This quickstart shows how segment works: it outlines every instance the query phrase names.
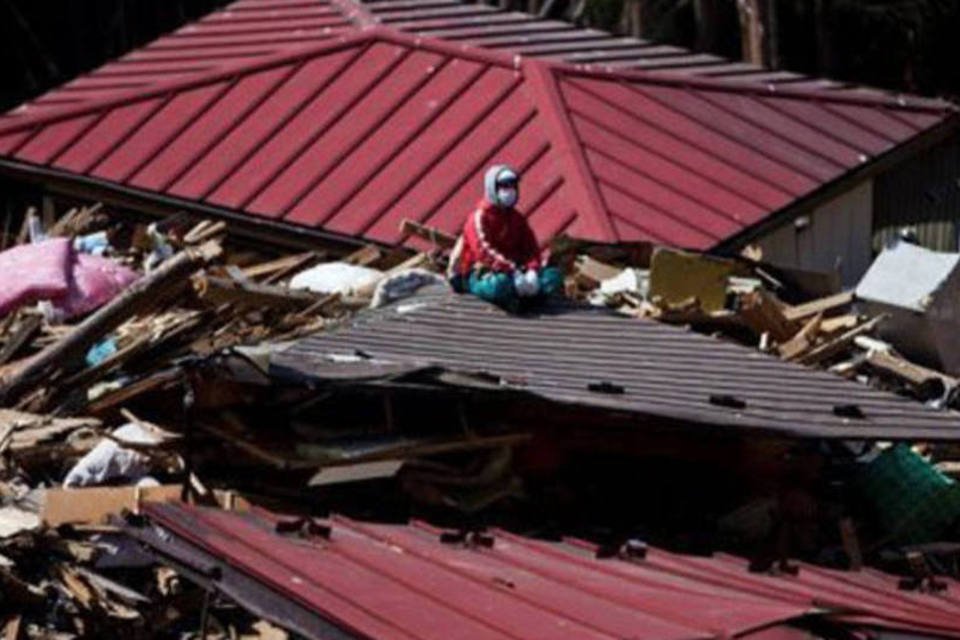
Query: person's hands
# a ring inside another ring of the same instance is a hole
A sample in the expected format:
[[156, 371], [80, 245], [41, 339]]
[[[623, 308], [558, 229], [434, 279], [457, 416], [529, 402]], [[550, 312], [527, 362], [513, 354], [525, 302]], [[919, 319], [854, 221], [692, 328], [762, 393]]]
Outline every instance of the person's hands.
[[539, 277], [536, 271], [531, 269], [526, 271], [516, 271], [514, 277], [514, 283], [517, 293], [521, 297], [531, 297], [536, 296], [539, 292]]

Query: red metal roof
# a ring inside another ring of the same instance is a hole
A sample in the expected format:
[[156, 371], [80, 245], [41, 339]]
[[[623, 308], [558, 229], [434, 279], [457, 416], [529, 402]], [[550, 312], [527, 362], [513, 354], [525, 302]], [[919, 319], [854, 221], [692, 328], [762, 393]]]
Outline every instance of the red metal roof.
[[223, 562], [310, 610], [354, 636], [368, 638], [538, 638], [626, 638], [654, 640], [756, 636], [756, 640], [789, 635], [781, 623], [811, 614], [858, 628], [906, 629], [943, 636], [960, 636], [960, 592], [956, 583], [949, 583], [946, 592], [930, 595], [897, 590], [897, 578], [870, 570], [850, 574], [801, 564], [798, 576], [749, 574], [745, 561], [728, 556], [688, 557], [650, 548], [645, 557], [597, 559], [594, 546], [581, 542], [550, 543], [492, 530], [492, 546], [441, 542], [441, 531], [419, 522], [411, 525], [368, 524], [334, 516], [329, 538], [308, 534], [287, 538], [275, 533], [279, 518], [265, 512], [242, 514], [170, 503], [147, 505], [146, 512], [155, 522], [199, 551], [213, 563]]
[[[601, 72], [406, 35], [380, 26], [336, 36], [321, 24], [332, 20], [332, 9], [319, 10], [308, 0], [244, 0], [231, 6], [232, 15], [257, 14], [250, 22], [218, 14], [144, 49], [150, 64], [134, 67], [135, 86], [82, 92], [82, 101], [60, 103], [52, 93], [40, 107], [0, 122], [0, 157], [265, 219], [389, 243], [401, 242], [398, 223], [408, 217], [454, 232], [480, 195], [480, 176], [487, 165], [497, 161], [515, 164], [526, 174], [521, 202], [542, 241], [562, 231], [605, 241], [648, 239], [693, 248], [710, 248], [939, 122], [951, 113], [939, 106], [840, 92], [764, 88], [708, 79], [670, 78], [642, 72]], [[222, 48], [185, 34], [248, 39], [248, 30], [275, 38], [296, 23], [324, 33], [326, 40], [277, 45], [251, 56], [221, 56]], [[160, 72], [156, 50], [179, 46], [185, 40], [184, 57], [210, 45], [215, 53], [209, 67], [167, 77]], [[260, 16], [263, 6], [273, 6], [276, 16]], [[103, 72], [86, 79], [102, 87]]]

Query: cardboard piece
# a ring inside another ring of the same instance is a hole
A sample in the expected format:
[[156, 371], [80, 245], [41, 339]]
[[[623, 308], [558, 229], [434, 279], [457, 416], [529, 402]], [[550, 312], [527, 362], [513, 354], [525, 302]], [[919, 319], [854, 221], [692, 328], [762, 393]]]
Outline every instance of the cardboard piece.
[[127, 486], [115, 487], [96, 487], [72, 489], [64, 488], [50, 489], [46, 491], [41, 517], [44, 524], [54, 527], [66, 524], [102, 524], [112, 515], [120, 515], [125, 509], [138, 514], [141, 505], [146, 502], [162, 502], [179, 500], [182, 492], [182, 485], [161, 485], [146, 487]]

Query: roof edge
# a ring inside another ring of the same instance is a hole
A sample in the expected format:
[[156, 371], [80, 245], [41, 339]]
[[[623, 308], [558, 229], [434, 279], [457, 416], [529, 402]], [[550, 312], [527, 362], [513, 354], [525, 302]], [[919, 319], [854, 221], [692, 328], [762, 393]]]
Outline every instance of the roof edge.
[[734, 251], [789, 222], [793, 218], [810, 212], [827, 201], [854, 188], [861, 181], [872, 178], [895, 165], [902, 160], [931, 149], [945, 140], [952, 134], [960, 130], [960, 111], [956, 111], [935, 125], [896, 145], [884, 153], [830, 181], [814, 191], [792, 202], [785, 207], [772, 213], [765, 218], [716, 244], [709, 250], [722, 253]]
[[[251, 216], [235, 210], [128, 186], [97, 178], [80, 175], [71, 172], [7, 158], [0, 157], [0, 175], [39, 183], [53, 191], [75, 197], [94, 195], [96, 199], [124, 208], [141, 209], [144, 203], [151, 204], [157, 215], [186, 211], [193, 214], [221, 219], [235, 226], [240, 235], [253, 237], [267, 235], [280, 239], [287, 238], [280, 244], [315, 249], [317, 240], [344, 248], [345, 253], [370, 244], [391, 249], [394, 245], [273, 219]], [[143, 210], [149, 217], [150, 212]]]

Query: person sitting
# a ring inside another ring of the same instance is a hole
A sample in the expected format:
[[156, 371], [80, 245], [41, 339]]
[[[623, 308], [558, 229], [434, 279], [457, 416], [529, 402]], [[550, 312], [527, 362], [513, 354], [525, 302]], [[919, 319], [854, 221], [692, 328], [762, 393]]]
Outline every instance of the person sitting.
[[487, 171], [484, 180], [484, 197], [476, 208], [468, 217], [451, 256], [450, 265], [451, 282], [457, 292], [468, 292], [488, 301], [505, 306], [514, 306], [521, 299], [530, 299], [556, 295], [561, 291], [563, 282], [561, 273], [556, 268], [546, 266], [535, 235], [523, 215], [515, 208], [519, 197], [519, 175], [508, 165], [495, 165]]

